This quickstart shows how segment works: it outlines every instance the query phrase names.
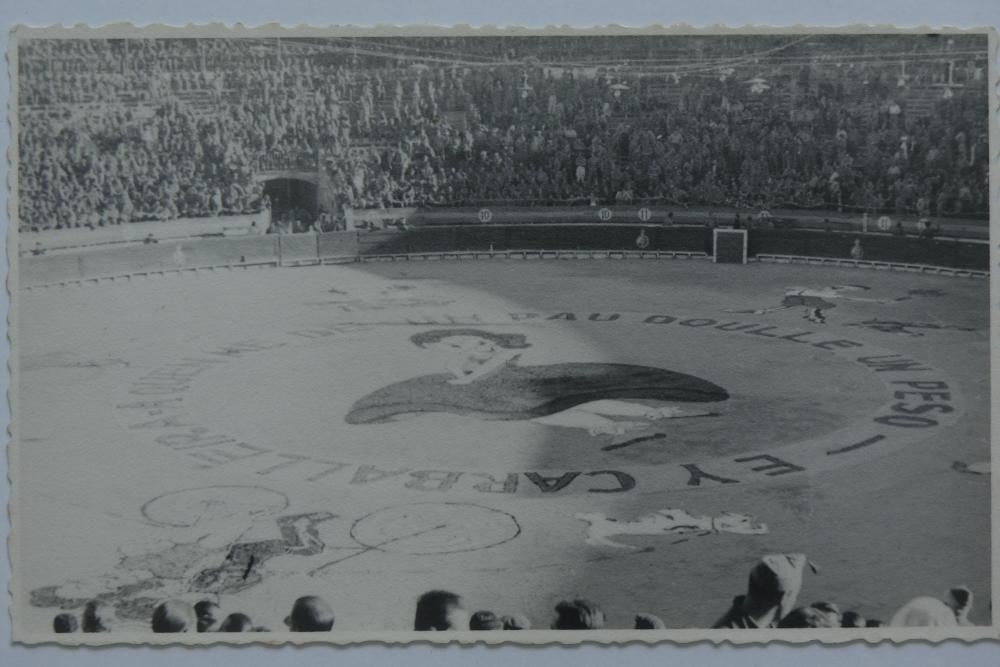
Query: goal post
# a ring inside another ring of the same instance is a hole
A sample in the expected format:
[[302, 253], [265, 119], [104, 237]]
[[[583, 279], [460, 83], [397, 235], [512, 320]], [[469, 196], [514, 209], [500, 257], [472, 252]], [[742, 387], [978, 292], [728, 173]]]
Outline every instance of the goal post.
[[723, 229], [715, 228], [713, 232], [713, 262], [718, 263], [738, 263], [743, 264], [747, 263], [748, 234], [746, 229]]

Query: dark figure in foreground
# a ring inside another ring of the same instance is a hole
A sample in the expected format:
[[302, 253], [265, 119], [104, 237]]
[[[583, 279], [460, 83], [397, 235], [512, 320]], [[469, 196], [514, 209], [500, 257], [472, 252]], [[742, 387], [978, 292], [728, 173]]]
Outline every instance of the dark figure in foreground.
[[589, 630], [602, 629], [605, 624], [605, 618], [603, 610], [595, 603], [584, 599], [576, 599], [571, 602], [562, 600], [556, 607], [556, 618], [551, 629], [562, 630]]
[[317, 596], [303, 596], [296, 600], [290, 614], [284, 621], [291, 632], [322, 632], [329, 631], [333, 628], [335, 620], [332, 609], [326, 601]]
[[247, 615], [240, 613], [233, 613], [226, 617], [220, 625], [219, 632], [252, 632], [254, 629], [252, 621]]
[[221, 609], [219, 605], [210, 600], [201, 600], [194, 605], [194, 609], [197, 617], [197, 632], [212, 632], [218, 630], [219, 624], [219, 617], [221, 614]]
[[63, 613], [54, 617], [53, 622], [53, 631], [56, 633], [75, 633], [78, 629], [78, 622], [75, 616], [69, 613]]
[[503, 629], [502, 621], [491, 611], [477, 611], [470, 617], [469, 629], [475, 631], [494, 631]]
[[469, 628], [469, 617], [463, 606], [461, 597], [448, 591], [435, 590], [423, 594], [417, 601], [414, 625], [414, 631], [433, 631], [464, 630]]
[[735, 596], [731, 608], [715, 623], [714, 628], [776, 628], [781, 619], [793, 609], [802, 584], [803, 571], [807, 561], [803, 554], [775, 554], [764, 556], [761, 560], [751, 571], [746, 595]]
[[151, 628], [154, 633], [182, 633], [195, 631], [197, 627], [197, 618], [193, 606], [182, 600], [169, 600], [162, 603], [155, 608], [151, 623]]

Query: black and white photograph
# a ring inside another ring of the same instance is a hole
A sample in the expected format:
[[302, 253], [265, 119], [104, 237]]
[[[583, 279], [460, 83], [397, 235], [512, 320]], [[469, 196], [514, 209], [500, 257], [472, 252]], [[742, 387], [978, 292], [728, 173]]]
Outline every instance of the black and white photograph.
[[991, 435], [991, 218], [996, 225], [997, 35], [995, 29], [555, 29], [118, 27], [18, 28], [10, 35], [10, 443], [8, 448], [12, 637], [17, 643], [134, 644], [433, 642], [537, 643], [996, 639]]

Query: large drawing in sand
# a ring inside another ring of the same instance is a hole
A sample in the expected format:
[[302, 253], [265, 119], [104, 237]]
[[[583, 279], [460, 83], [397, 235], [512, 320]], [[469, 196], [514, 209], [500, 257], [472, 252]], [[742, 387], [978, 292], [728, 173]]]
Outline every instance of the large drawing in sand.
[[[708, 411], [688, 412], [667, 404], [675, 402], [690, 403], [720, 402], [729, 398], [726, 390], [710, 382], [690, 375], [653, 367], [613, 363], [562, 363], [528, 366], [519, 365], [520, 350], [531, 347], [524, 335], [511, 333], [499, 334], [477, 329], [439, 329], [415, 334], [409, 338], [415, 346], [446, 353], [446, 373], [421, 376], [386, 386], [358, 400], [345, 419], [350, 424], [378, 423], [429, 413], [450, 413], [469, 416], [484, 420], [531, 420], [537, 423], [559, 427], [585, 429], [591, 434], [618, 434], [650, 424], [635, 419], [656, 420], [714, 414]], [[636, 402], [640, 400], [654, 401], [654, 405]]]

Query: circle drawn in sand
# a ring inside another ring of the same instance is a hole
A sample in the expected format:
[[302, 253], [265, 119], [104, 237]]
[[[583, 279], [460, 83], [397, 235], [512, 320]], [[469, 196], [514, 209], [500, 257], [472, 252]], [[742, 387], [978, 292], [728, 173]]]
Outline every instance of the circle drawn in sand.
[[143, 516], [151, 522], [164, 526], [189, 527], [242, 516], [279, 513], [288, 507], [289, 501], [285, 495], [277, 491], [256, 486], [220, 485], [173, 491], [154, 498], [144, 504], [141, 509]]
[[515, 539], [522, 531], [515, 517], [505, 512], [469, 503], [439, 503], [429, 502], [408, 504], [381, 509], [357, 520], [352, 527], [351, 536], [360, 544], [371, 549], [410, 555], [430, 555], [476, 551], [493, 547]]

